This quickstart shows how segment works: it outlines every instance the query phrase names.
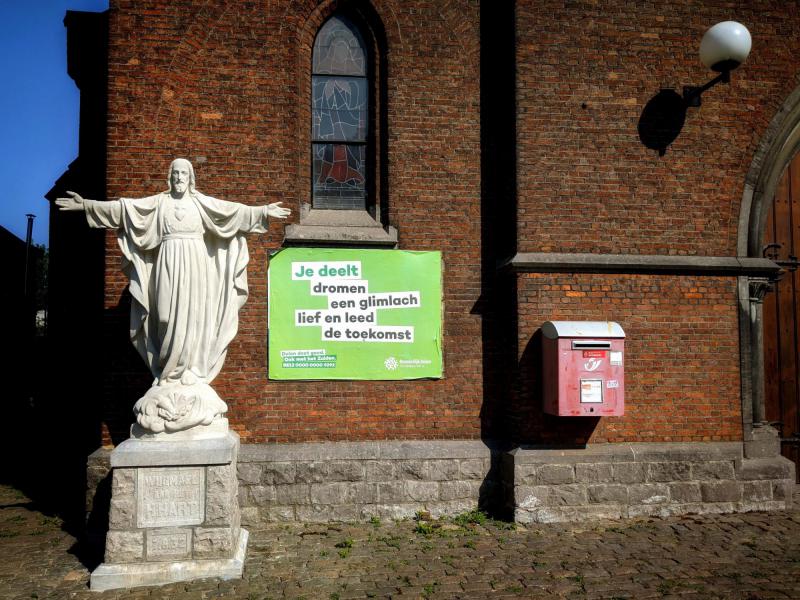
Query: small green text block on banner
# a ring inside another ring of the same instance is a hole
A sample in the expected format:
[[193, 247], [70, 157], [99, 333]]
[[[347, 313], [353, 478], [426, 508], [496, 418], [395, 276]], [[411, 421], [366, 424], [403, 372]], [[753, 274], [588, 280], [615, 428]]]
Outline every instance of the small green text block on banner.
[[442, 278], [440, 253], [387, 250], [289, 248], [276, 253], [269, 262], [269, 378], [282, 380], [309, 379], [393, 380], [442, 377]]

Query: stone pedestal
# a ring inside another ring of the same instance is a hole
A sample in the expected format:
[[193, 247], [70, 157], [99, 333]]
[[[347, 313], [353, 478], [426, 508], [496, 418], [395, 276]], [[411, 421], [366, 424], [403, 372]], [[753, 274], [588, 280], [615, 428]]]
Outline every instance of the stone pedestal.
[[133, 437], [119, 445], [110, 455], [113, 471], [112, 494], [104, 562], [91, 575], [91, 589], [96, 591], [160, 584], [209, 577], [228, 579], [241, 577], [249, 532], [240, 527], [240, 512], [238, 502], [237, 458], [239, 447], [238, 434], [227, 430], [227, 421], [216, 426], [196, 428], [187, 433], [148, 435], [134, 430]]

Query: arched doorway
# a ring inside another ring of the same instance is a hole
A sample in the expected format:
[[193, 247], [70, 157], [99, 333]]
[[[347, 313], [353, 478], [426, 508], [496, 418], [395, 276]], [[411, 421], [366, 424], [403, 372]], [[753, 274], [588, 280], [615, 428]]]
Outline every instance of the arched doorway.
[[764, 394], [765, 417], [778, 429], [781, 440], [781, 453], [797, 465], [798, 481], [800, 481], [800, 270], [800, 183], [800, 152], [787, 165], [778, 182], [765, 222], [762, 252], [764, 256], [778, 263], [785, 271], [784, 275], [775, 285], [774, 293], [767, 295], [763, 302]]

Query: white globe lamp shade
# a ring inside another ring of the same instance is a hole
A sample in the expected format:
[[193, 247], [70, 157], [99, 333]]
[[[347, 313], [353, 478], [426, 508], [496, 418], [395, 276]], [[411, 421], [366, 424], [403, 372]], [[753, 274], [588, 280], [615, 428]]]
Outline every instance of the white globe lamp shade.
[[733, 70], [745, 61], [751, 49], [752, 41], [750, 33], [744, 25], [734, 21], [725, 21], [712, 26], [703, 36], [700, 47], [700, 57], [703, 64], [714, 71], [721, 72]]

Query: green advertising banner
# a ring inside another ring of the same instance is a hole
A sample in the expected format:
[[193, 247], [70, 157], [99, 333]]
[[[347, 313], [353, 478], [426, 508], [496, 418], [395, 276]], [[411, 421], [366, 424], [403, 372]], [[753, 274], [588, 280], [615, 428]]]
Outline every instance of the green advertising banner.
[[392, 250], [291, 248], [280, 251], [269, 259], [269, 378], [281, 380], [316, 379], [392, 380], [442, 377], [443, 371], [441, 335], [442, 295], [441, 253], [437, 252], [419, 252]]

